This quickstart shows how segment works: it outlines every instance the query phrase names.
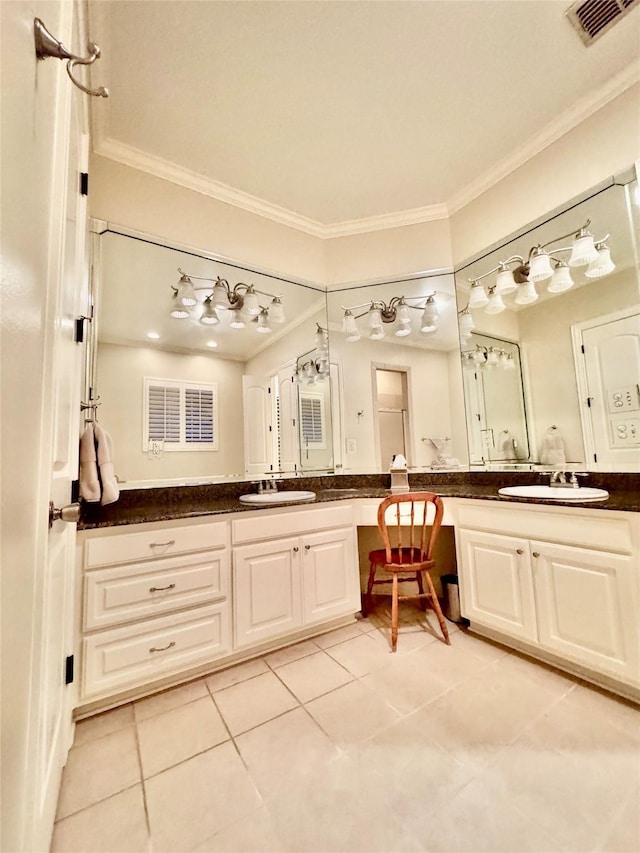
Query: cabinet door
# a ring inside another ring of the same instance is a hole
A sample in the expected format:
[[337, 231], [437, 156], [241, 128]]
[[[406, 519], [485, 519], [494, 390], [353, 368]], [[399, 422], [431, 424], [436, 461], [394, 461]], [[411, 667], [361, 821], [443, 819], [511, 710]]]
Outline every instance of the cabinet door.
[[462, 614], [471, 621], [497, 630], [510, 636], [536, 642], [537, 638], [533, 591], [529, 557], [529, 545], [527, 540], [472, 530], [462, 529], [459, 533], [459, 570]]
[[354, 613], [360, 609], [359, 570], [354, 529], [345, 528], [308, 535], [302, 538], [303, 610], [304, 624], [315, 624], [343, 615]]
[[634, 581], [633, 558], [581, 548], [531, 541], [533, 573], [537, 607], [540, 645], [579, 663], [636, 684], [640, 681], [638, 658], [638, 602]]
[[302, 623], [299, 542], [298, 538], [287, 538], [235, 548], [233, 557], [234, 583], [235, 647], [239, 648], [254, 645], [270, 638], [286, 634], [299, 628]]

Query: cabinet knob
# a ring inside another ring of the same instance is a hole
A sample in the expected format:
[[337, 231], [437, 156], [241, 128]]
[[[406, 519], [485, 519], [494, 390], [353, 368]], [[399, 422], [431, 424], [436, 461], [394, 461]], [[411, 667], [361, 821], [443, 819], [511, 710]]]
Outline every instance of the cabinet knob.
[[307, 544], [304, 546], [306, 551], [310, 550], [311, 547], [310, 544]]
[[293, 549], [294, 552], [298, 552], [299, 551], [299, 547], [298, 546], [294, 546]]
[[518, 555], [522, 555], [524, 553], [523, 549], [519, 548], [516, 551], [516, 552]]
[[533, 551], [532, 554], [532, 556], [536, 558], [540, 556], [539, 552], [535, 551]]

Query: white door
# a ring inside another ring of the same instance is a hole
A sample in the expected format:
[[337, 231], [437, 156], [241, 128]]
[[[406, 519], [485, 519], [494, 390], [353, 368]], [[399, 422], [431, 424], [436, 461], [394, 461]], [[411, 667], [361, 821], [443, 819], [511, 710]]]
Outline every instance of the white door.
[[459, 571], [462, 615], [471, 621], [523, 640], [537, 641], [534, 599], [529, 557], [529, 544], [527, 540], [467, 529], [459, 531]]
[[265, 640], [295, 631], [302, 623], [302, 612], [300, 566], [300, 542], [298, 538], [287, 538], [235, 548], [233, 556], [233, 580], [235, 647], [240, 648], [257, 644]]
[[297, 408], [296, 403], [297, 387], [293, 382], [293, 364], [281, 369], [278, 373], [278, 398], [277, 439], [279, 466], [279, 472], [293, 472], [297, 470], [299, 458], [298, 435], [296, 421]]
[[360, 611], [359, 569], [354, 529], [338, 529], [304, 536], [302, 540], [303, 608], [303, 616], [305, 625]]
[[584, 396], [584, 411], [588, 424], [585, 436], [589, 455], [599, 466], [613, 466], [619, 470], [630, 470], [637, 465], [640, 458], [640, 313], [582, 329], [582, 346], [584, 350], [584, 366], [586, 381], [586, 392]]
[[243, 378], [245, 474], [249, 477], [255, 477], [260, 479], [273, 470], [272, 439], [272, 422], [271, 389], [269, 380], [261, 376], [245, 376]]
[[634, 569], [632, 558], [593, 550], [531, 541], [531, 545], [540, 645], [569, 659], [600, 671], [637, 684], [640, 679], [638, 668], [638, 604], [634, 589]]

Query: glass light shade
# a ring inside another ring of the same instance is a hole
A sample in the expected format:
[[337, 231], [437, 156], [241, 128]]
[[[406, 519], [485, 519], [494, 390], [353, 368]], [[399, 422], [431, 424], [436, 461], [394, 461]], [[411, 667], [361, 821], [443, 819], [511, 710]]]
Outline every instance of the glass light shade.
[[342, 322], [342, 332], [350, 336], [356, 335], [359, 337], [358, 329], [356, 321], [350, 310], [345, 310]]
[[361, 339], [359, 338], [361, 337], [358, 331], [356, 330], [355, 332], [350, 334], [346, 337], [346, 341], [349, 342], [356, 342]]
[[267, 334], [271, 332], [271, 329], [269, 325], [269, 321], [267, 309], [262, 309], [258, 317], [257, 327], [256, 331], [263, 334]]
[[504, 351], [500, 351], [498, 355], [498, 363], [501, 368], [505, 368], [507, 364], [508, 360], [508, 354]]
[[424, 309], [421, 320], [421, 326], [420, 331], [427, 333], [435, 331], [437, 328], [439, 317], [440, 317], [438, 309], [433, 296], [429, 296], [427, 300]]
[[476, 282], [471, 285], [469, 293], [469, 298], [468, 307], [471, 309], [478, 308], [482, 308], [488, 304], [488, 298], [483, 286]]
[[547, 290], [553, 293], [557, 293], [565, 291], [571, 288], [574, 284], [573, 280], [571, 277], [570, 270], [566, 263], [560, 261], [556, 266], [551, 280], [547, 286]]
[[172, 298], [172, 305], [170, 313], [170, 316], [179, 319], [184, 319], [189, 318], [190, 314], [186, 307], [178, 302], [178, 295], [176, 292]]
[[203, 305], [203, 310], [200, 318], [200, 322], [206, 325], [214, 325], [220, 322], [216, 312], [215, 306], [212, 304], [211, 297], [207, 297]]
[[484, 363], [486, 359], [484, 351], [476, 347], [476, 350], [472, 353], [471, 357], [475, 364], [480, 364]]
[[328, 334], [321, 328], [319, 326], [315, 334], [315, 348], [321, 352], [326, 352], [328, 349]]
[[491, 288], [490, 294], [487, 305], [484, 310], [488, 314], [498, 314], [505, 310], [506, 307], [502, 299], [502, 297], [495, 288]]
[[486, 362], [487, 366], [491, 367], [495, 367], [499, 362], [499, 356], [498, 352], [491, 347], [489, 347], [486, 358]]
[[223, 283], [217, 282], [214, 286], [211, 298], [214, 306], [221, 308], [229, 308], [229, 302], [227, 289]]
[[279, 324], [285, 322], [285, 313], [280, 297], [274, 297], [269, 308], [269, 318], [272, 323]]
[[462, 334], [461, 332], [460, 337], [460, 342], [462, 346], [467, 345], [471, 340], [471, 334]]
[[244, 295], [243, 299], [244, 299], [243, 309], [245, 313], [251, 316], [256, 316], [260, 314], [262, 310], [259, 304], [258, 296], [251, 285]]
[[525, 281], [519, 285], [517, 294], [515, 298], [515, 302], [521, 305], [530, 304], [534, 302], [539, 298], [533, 282], [529, 281]]
[[549, 255], [542, 250], [535, 250], [530, 259], [529, 266], [529, 272], [528, 277], [530, 281], [535, 282], [543, 281], [552, 277], [553, 273]]
[[403, 301], [398, 307], [396, 317], [397, 320], [400, 325], [410, 325], [411, 321], [410, 309]]
[[385, 337], [385, 333], [381, 325], [376, 327], [372, 328], [369, 337], [372, 340], [380, 340]]
[[506, 354], [506, 359], [504, 365], [505, 370], [516, 370], [516, 364], [512, 354]]
[[411, 334], [411, 328], [407, 325], [400, 325], [396, 330], [394, 334], [399, 337], [403, 337], [407, 336]]
[[501, 295], [503, 295], [514, 292], [518, 287], [514, 277], [513, 271], [502, 264], [500, 270], [497, 275], [495, 289]]
[[474, 370], [475, 364], [472, 353], [462, 353], [463, 363], [463, 369], [468, 370]]
[[569, 267], [586, 265], [596, 260], [598, 256], [598, 252], [595, 247], [593, 235], [587, 232], [581, 231], [574, 240], [572, 247], [572, 252], [568, 262]]
[[245, 322], [242, 316], [241, 309], [237, 308], [234, 308], [231, 313], [231, 320], [229, 324], [231, 328], [238, 329], [245, 328]]
[[368, 324], [371, 329], [377, 328], [382, 326], [381, 310], [378, 308], [371, 307], [368, 313]]
[[460, 336], [467, 337], [473, 332], [475, 325], [472, 315], [466, 308], [459, 316], [459, 322]]
[[293, 380], [294, 384], [299, 385], [300, 385], [302, 381], [302, 377], [299, 370], [297, 369], [294, 374], [293, 376]]
[[178, 284], [178, 290], [177, 299], [179, 304], [188, 308], [196, 305], [197, 301], [192, 281], [185, 275], [183, 275]]
[[611, 259], [609, 246], [604, 245], [597, 246], [597, 258], [590, 263], [584, 274], [589, 278], [596, 278], [601, 277], [610, 273], [615, 269], [615, 265]]

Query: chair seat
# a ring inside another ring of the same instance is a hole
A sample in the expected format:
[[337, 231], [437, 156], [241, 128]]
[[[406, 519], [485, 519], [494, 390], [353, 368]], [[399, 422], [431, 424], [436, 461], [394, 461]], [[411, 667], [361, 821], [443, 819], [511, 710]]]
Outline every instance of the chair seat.
[[422, 560], [423, 552], [417, 548], [404, 547], [401, 549], [395, 548], [391, 549], [391, 563], [387, 564], [387, 557], [385, 549], [372, 550], [369, 554], [369, 560], [372, 565], [384, 567], [385, 571], [394, 572], [406, 571], [411, 572], [424, 571], [435, 566], [435, 560]]

